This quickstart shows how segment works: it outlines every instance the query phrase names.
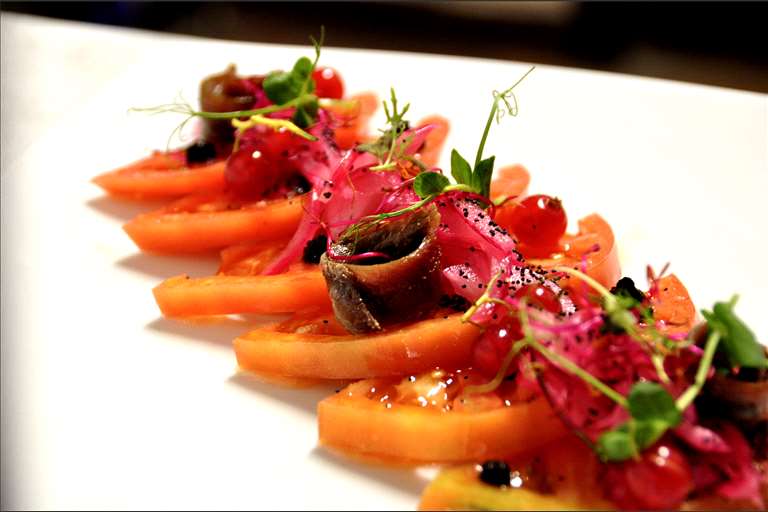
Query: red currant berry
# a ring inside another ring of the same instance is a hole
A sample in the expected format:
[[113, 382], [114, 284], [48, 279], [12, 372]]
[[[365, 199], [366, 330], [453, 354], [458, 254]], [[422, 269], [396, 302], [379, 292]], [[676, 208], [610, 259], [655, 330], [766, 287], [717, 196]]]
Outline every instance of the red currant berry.
[[541, 249], [549, 249], [557, 247], [558, 242], [565, 232], [567, 227], [567, 217], [560, 200], [546, 195], [534, 195], [525, 199], [512, 211], [511, 230], [521, 243], [532, 248]]
[[319, 67], [314, 70], [312, 77], [316, 85], [315, 95], [321, 98], [341, 99], [343, 97], [344, 89], [343, 83], [340, 76], [337, 71], [329, 67]]

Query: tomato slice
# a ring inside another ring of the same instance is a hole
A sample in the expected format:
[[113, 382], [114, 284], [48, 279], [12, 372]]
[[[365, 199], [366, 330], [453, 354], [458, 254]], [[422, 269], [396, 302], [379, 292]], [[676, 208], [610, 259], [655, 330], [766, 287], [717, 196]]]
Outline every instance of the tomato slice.
[[591, 450], [581, 441], [571, 434], [542, 448], [507, 460], [510, 471], [510, 485], [499, 487], [481, 481], [482, 468], [478, 465], [459, 466], [442, 471], [423, 492], [418, 510], [572, 510], [597, 509], [606, 510], [615, 508], [602, 497], [602, 490], [598, 481], [600, 462]]
[[224, 171], [226, 163], [222, 160], [207, 164], [191, 166], [186, 165], [184, 151], [161, 152], [156, 150], [152, 155], [121, 168], [97, 176], [92, 181], [110, 194], [137, 199], [148, 199], [171, 198], [201, 192], [216, 192], [224, 189]]
[[[502, 200], [525, 195], [530, 181], [530, 175], [526, 168], [519, 164], [502, 167], [498, 170], [496, 178], [492, 181], [490, 193], [493, 200]], [[507, 203], [497, 208], [496, 215], [496, 221], [503, 226], [505, 225], [503, 220], [514, 207], [514, 203]]]
[[[553, 253], [549, 258], [527, 259], [528, 263], [541, 266], [548, 269], [557, 266], [568, 266], [581, 270], [608, 288], [613, 287], [621, 276], [618, 253], [612, 229], [608, 223], [598, 214], [592, 214], [578, 221], [579, 232], [575, 234], [565, 234], [560, 241], [560, 252]], [[561, 282], [564, 286], [572, 288], [580, 283], [576, 278], [572, 278]], [[525, 256], [525, 249], [522, 245], [518, 248]], [[585, 270], [581, 265], [585, 261]]]
[[216, 249], [246, 241], [263, 241], [289, 238], [295, 230], [303, 213], [301, 197], [263, 201], [244, 202], [227, 193], [193, 195], [180, 199], [161, 209], [140, 215], [124, 225], [124, 229], [141, 250], [164, 253], [190, 253]]
[[329, 105], [325, 108], [333, 113], [341, 124], [334, 130], [334, 137], [340, 149], [350, 149], [359, 143], [366, 141], [367, 124], [378, 108], [378, 96], [372, 92], [366, 92], [353, 95], [346, 99]]
[[280, 254], [288, 242], [287, 238], [278, 240], [268, 241], [246, 242], [234, 245], [221, 250], [220, 255], [220, 266], [217, 274], [228, 275], [255, 276], [260, 274], [273, 259]]
[[248, 313], [269, 314], [288, 313], [315, 308], [330, 309], [330, 302], [325, 281], [320, 271], [314, 270], [296, 270], [282, 274], [266, 276], [221, 275], [199, 278], [190, 278], [184, 275], [169, 278], [152, 290], [162, 314], [169, 317], [186, 317]]
[[[364, 335], [353, 335], [337, 330], [329, 332], [318, 330], [318, 326], [333, 325], [332, 312], [316, 318], [285, 324], [278, 324], [254, 330], [236, 339], [234, 345], [239, 366], [245, 370], [260, 374], [301, 378], [339, 380], [401, 375], [405, 373], [419, 373], [435, 367], [459, 367], [469, 360], [474, 342], [480, 331], [473, 325], [461, 322], [460, 316], [453, 315], [426, 320], [403, 326], [396, 326], [382, 332]], [[297, 293], [306, 293], [299, 287]]]
[[508, 456], [541, 446], [565, 434], [565, 429], [544, 398], [527, 397], [513, 382], [506, 382], [492, 393], [468, 395], [463, 392], [466, 382], [481, 383], [487, 379], [469, 370], [449, 373], [440, 369], [417, 377], [413, 376], [402, 379], [371, 379], [352, 384], [335, 395], [321, 401], [318, 407], [319, 437], [321, 444], [362, 458], [409, 463], [473, 461]]

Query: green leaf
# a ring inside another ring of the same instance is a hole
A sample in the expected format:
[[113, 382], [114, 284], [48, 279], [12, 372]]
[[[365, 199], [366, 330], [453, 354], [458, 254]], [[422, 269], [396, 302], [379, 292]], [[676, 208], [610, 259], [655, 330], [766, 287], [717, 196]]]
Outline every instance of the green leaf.
[[495, 156], [490, 157], [480, 161], [475, 168], [473, 173], [471, 186], [476, 190], [478, 194], [488, 197], [490, 196], [490, 185], [494, 166]]
[[[308, 78], [309, 78], [313, 70], [313, 62], [309, 58], [305, 57], [300, 57], [296, 62], [292, 70], [292, 74], [294, 75], [294, 79], [297, 79], [301, 82], [300, 85]], [[311, 88], [305, 92], [312, 92], [314, 89], [314, 83], [308, 87]]]
[[315, 88], [314, 80], [311, 79], [311, 74], [313, 70], [313, 63], [308, 57], [301, 57], [296, 62], [290, 72], [278, 71], [269, 74], [264, 80], [262, 86], [268, 98], [275, 104], [284, 104], [298, 97], [302, 94], [302, 89], [306, 82], [307, 86], [303, 93], [311, 93]]
[[472, 170], [468, 162], [454, 149], [451, 151], [451, 174], [458, 184], [471, 185], [472, 175]]
[[728, 303], [716, 302], [712, 312], [702, 311], [710, 329], [718, 330], [721, 335], [721, 341], [717, 349], [724, 353], [732, 367], [768, 368], [768, 358], [766, 358], [764, 347], [758, 343], [753, 332], [749, 328], [733, 311], [735, 299]]
[[416, 176], [413, 186], [414, 190], [419, 197], [423, 199], [427, 197], [441, 193], [445, 187], [449, 186], [450, 184], [449, 180], [444, 175], [434, 172], [423, 172]]
[[636, 456], [638, 452], [629, 424], [623, 424], [613, 430], [603, 432], [597, 440], [597, 451], [602, 460], [607, 461], [622, 461]]
[[655, 382], [642, 381], [634, 384], [628, 396], [629, 411], [634, 419], [641, 421], [660, 421], [665, 423], [670, 426], [677, 426], [681, 420], [681, 414], [675, 404], [675, 400], [664, 387]]
[[313, 95], [307, 95], [297, 108], [292, 120], [298, 127], [305, 128], [313, 124], [316, 117], [319, 106], [317, 97]]
[[269, 74], [263, 81], [263, 88], [268, 98], [275, 104], [283, 104], [297, 97], [300, 91], [301, 82], [296, 80], [291, 72], [276, 71]]
[[665, 421], [656, 419], [638, 420], [633, 418], [611, 430], [602, 433], [598, 439], [596, 449], [599, 456], [605, 461], [617, 462], [636, 457], [645, 449], [657, 442], [671, 426]]
[[634, 421], [634, 435], [635, 443], [638, 449], [642, 450], [652, 445], [661, 438], [670, 426], [667, 422], [660, 420], [649, 420], [645, 421]]

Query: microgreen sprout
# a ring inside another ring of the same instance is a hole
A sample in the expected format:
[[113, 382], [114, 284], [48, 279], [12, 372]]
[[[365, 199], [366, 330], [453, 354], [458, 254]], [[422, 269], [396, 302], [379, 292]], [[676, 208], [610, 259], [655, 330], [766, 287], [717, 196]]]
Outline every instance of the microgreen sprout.
[[237, 119], [232, 119], [232, 124], [237, 130], [237, 136], [235, 142], [235, 150], [238, 147], [240, 138], [245, 131], [257, 125], [263, 125], [277, 130], [284, 129], [309, 141], [316, 141], [318, 138], [301, 129], [292, 122], [284, 119], [274, 119], [259, 115], [254, 115], [244, 121]]
[[381, 130], [382, 134], [375, 142], [357, 145], [357, 150], [368, 152], [379, 158], [380, 164], [370, 168], [375, 172], [394, 169], [397, 161], [403, 157], [406, 149], [410, 143], [410, 139], [398, 142], [399, 137], [408, 129], [409, 124], [405, 117], [410, 107], [410, 102], [405, 105], [402, 110], [398, 110], [398, 101], [394, 88], [390, 88], [390, 95], [391, 109], [385, 100], [381, 102], [387, 119], [388, 128]]
[[738, 368], [745, 367], [761, 369], [768, 369], [768, 360], [765, 353], [765, 348], [757, 342], [755, 335], [749, 328], [733, 311], [739, 296], [735, 296], [727, 303], [720, 302], [716, 303], [711, 311], [702, 310], [702, 314], [706, 320], [709, 332], [717, 332], [722, 340], [721, 351], [732, 368]]
[[262, 86], [266, 95], [275, 104], [256, 109], [222, 112], [214, 112], [197, 110], [181, 98], [177, 102], [146, 108], [132, 108], [128, 111], [145, 112], [152, 114], [167, 113], [175, 113], [187, 116], [172, 132], [169, 141], [175, 134], [180, 133], [190, 120], [197, 117], [209, 120], [234, 120], [256, 116], [262, 116], [291, 109], [296, 109], [292, 121], [297, 127], [306, 128], [315, 122], [319, 105], [317, 96], [313, 94], [315, 85], [312, 75], [319, 59], [326, 30], [321, 26], [320, 40], [310, 37], [315, 49], [315, 56], [314, 60], [304, 57], [298, 58], [291, 71], [286, 72], [278, 71], [271, 73], [264, 79]]
[[397, 143], [398, 137], [407, 127], [403, 117], [410, 105], [405, 106], [402, 111], [398, 111], [395, 92], [391, 90], [392, 111], [384, 102], [384, 107], [390, 127], [375, 143], [358, 145], [357, 150], [370, 152], [378, 157], [382, 163], [370, 169], [375, 171], [393, 169], [398, 159], [404, 158], [417, 164], [423, 170], [415, 178], [413, 185], [414, 192], [419, 196], [420, 200], [398, 211], [384, 213], [364, 218], [360, 223], [375, 223], [412, 212], [430, 203], [440, 195], [449, 192], [464, 192], [476, 198], [485, 200], [489, 206], [493, 205], [489, 198], [495, 156], [482, 160], [482, 153], [493, 119], [500, 119], [499, 107], [502, 102], [508, 115], [517, 115], [517, 101], [513, 100], [514, 105], [510, 103], [510, 98], [514, 98], [513, 89], [535, 69], [535, 65], [529, 69], [515, 84], [500, 93], [494, 91], [491, 113], [485, 127], [478, 150], [478, 158], [473, 169], [465, 159], [454, 149], [451, 155], [451, 171], [456, 183], [452, 184], [442, 173], [433, 171], [424, 171], [422, 163], [404, 154], [405, 149], [409, 146], [410, 140]]
[[[501, 92], [493, 91], [493, 103], [478, 147], [473, 167], [455, 148], [451, 153], [451, 174], [455, 181], [456, 185], [451, 185], [447, 178], [438, 173], [432, 172], [426, 172], [418, 175], [414, 184], [414, 190], [421, 198], [454, 190], [469, 192], [486, 197], [490, 197], [490, 184], [493, 172], [495, 156], [483, 159], [483, 152], [493, 121], [499, 122], [505, 114], [516, 116], [518, 111], [516, 98], [513, 91], [536, 67], [532, 66], [529, 70], [520, 77], [512, 86]], [[441, 184], [443, 189], [437, 189]], [[502, 103], [505, 108], [500, 108]]]

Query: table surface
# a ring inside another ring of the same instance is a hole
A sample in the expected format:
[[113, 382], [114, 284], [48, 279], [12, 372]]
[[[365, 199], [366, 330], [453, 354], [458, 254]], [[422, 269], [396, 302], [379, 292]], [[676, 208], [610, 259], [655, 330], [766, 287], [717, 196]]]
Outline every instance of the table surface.
[[[126, 114], [127, 107], [165, 103], [180, 91], [192, 101], [199, 79], [235, 61], [246, 73], [286, 67], [309, 48], [224, 42], [56, 21], [3, 13], [0, 20], [2, 32], [2, 508], [210, 508], [413, 509], [431, 471], [361, 466], [316, 447], [315, 405], [330, 389], [294, 390], [271, 387], [237, 372], [229, 342], [257, 318], [194, 325], [160, 319], [149, 289], [174, 274], [207, 275], [216, 269], [215, 259], [167, 258], [139, 254], [119, 226], [146, 206], [106, 199], [88, 179], [163, 146], [177, 119]], [[495, 127], [488, 145], [503, 163], [522, 162], [533, 172], [531, 191], [563, 196], [571, 220], [597, 210], [614, 225], [625, 274], [642, 281], [645, 265], [671, 263], [700, 308], [740, 293], [738, 311], [762, 340], [768, 339], [768, 319], [763, 306], [768, 277], [760, 262], [767, 249], [768, 219], [764, 206], [768, 180], [768, 99], [765, 95], [611, 74], [541, 66], [519, 87], [520, 115]], [[516, 79], [529, 66], [525, 63], [325, 48], [322, 61], [342, 70], [349, 91], [374, 90], [382, 96], [395, 84], [400, 97], [411, 101], [414, 119], [437, 111], [454, 122], [447, 145], [471, 154], [490, 105], [490, 91]]]

